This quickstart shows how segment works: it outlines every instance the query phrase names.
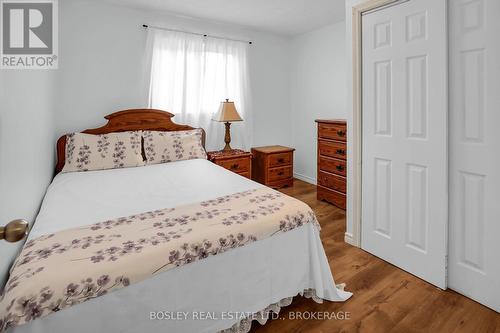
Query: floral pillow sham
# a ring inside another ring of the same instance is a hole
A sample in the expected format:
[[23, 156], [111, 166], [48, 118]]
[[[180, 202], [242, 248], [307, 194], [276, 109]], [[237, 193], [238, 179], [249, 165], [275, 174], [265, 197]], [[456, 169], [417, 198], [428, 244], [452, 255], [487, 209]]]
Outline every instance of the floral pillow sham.
[[78, 133], [67, 134], [65, 164], [62, 172], [73, 172], [99, 170], [131, 167], [144, 166], [141, 141], [142, 137], [142, 131], [136, 131], [132, 132], [122, 132], [97, 135]]
[[202, 137], [203, 133], [201, 129], [169, 132], [151, 131], [143, 131], [145, 158], [146, 156], [146, 164], [157, 164], [183, 160], [196, 159], [206, 159], [207, 155], [202, 143]]

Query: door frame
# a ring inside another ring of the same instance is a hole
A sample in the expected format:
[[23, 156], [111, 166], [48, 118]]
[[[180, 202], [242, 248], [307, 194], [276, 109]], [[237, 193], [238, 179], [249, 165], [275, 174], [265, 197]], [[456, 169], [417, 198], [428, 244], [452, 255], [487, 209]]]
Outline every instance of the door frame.
[[352, 239], [346, 239], [352, 246], [361, 247], [362, 209], [362, 13], [389, 5], [396, 2], [400, 2], [402, 0], [367, 0], [359, 4], [352, 7], [352, 99], [352, 122], [350, 128], [352, 135], [352, 165], [353, 171], [352, 176], [352, 180], [354, 187], [352, 198], [353, 207], [352, 212], [353, 216], [352, 220], [353, 222]]

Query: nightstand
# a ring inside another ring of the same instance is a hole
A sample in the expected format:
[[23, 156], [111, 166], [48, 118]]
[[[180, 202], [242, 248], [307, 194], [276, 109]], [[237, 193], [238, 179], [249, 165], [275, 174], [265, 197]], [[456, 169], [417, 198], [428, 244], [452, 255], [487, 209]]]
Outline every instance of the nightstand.
[[288, 186], [293, 186], [293, 153], [295, 149], [282, 146], [266, 146], [262, 147], [256, 147], [251, 149], [253, 157], [252, 164], [253, 173], [252, 178], [253, 180], [270, 187], [276, 188], [280, 188]]
[[207, 152], [208, 160], [214, 163], [240, 175], [251, 179], [252, 175], [252, 153], [237, 149], [235, 149], [228, 151], [217, 151]]

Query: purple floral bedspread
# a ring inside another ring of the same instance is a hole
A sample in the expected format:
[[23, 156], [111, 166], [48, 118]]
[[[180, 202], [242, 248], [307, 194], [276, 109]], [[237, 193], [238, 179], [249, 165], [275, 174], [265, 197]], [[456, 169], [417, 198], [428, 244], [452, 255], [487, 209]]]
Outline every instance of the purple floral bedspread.
[[42, 236], [27, 242], [12, 268], [10, 277], [0, 298], [0, 331], [37, 319], [143, 280], [155, 274], [239, 247], [309, 223], [320, 227], [313, 212], [305, 203], [265, 187], [233, 194], [198, 203], [160, 210], [119, 218]]

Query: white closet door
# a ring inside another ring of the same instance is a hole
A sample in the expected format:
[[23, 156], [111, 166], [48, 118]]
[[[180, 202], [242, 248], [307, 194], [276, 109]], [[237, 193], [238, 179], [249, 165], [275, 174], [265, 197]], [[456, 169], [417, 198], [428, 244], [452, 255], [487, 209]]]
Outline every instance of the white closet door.
[[500, 0], [455, 0], [450, 2], [450, 176], [450, 228], [449, 287], [478, 301], [500, 312], [500, 19]]
[[363, 67], [362, 136], [362, 248], [375, 255], [441, 288], [446, 288], [447, 216], [448, 210], [447, 189], [447, 63], [446, 0], [411, 0], [410, 1], [364, 15], [362, 19]]

